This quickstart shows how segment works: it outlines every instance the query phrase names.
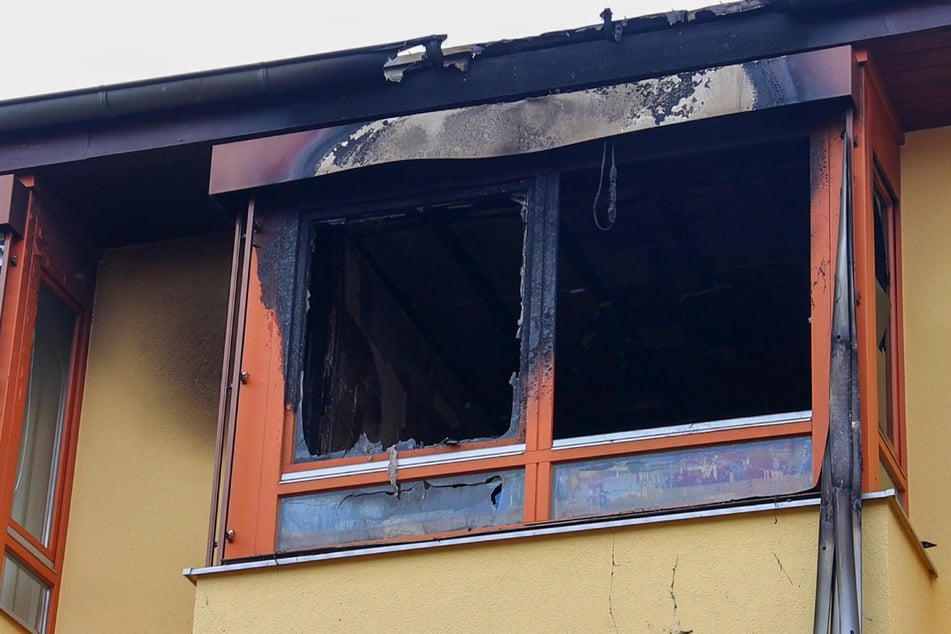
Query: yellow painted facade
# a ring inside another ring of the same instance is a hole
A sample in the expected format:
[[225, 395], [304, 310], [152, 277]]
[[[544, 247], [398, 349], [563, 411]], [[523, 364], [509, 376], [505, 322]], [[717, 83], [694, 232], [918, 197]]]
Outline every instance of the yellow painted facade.
[[816, 513], [813, 509], [658, 524], [382, 556], [374, 556], [247, 573], [202, 577], [196, 586], [195, 632], [384, 632], [676, 632], [758, 632], [803, 631], [786, 629], [790, 623], [811, 623], [815, 578]]
[[58, 632], [190, 632], [194, 589], [181, 575], [182, 566], [204, 559], [212, 471], [219, 377], [230, 260], [230, 236], [187, 239], [107, 251], [100, 265], [83, 407], [57, 627]]
[[951, 575], [951, 548], [943, 548], [951, 525], [951, 510], [946, 483], [951, 445], [951, 433], [946, 414], [951, 410], [951, 328], [951, 193], [951, 127], [938, 129], [908, 134], [902, 152], [902, 218], [906, 409], [910, 498], [910, 516], [921, 537], [939, 544], [931, 553], [939, 569]]

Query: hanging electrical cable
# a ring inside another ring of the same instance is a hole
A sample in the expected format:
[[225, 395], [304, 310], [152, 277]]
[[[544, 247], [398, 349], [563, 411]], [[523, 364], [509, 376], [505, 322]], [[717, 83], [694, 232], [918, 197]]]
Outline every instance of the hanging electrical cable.
[[608, 224], [602, 225], [598, 216], [598, 205], [602, 190], [604, 178], [604, 171], [606, 163], [608, 140], [603, 141], [603, 148], [601, 166], [599, 173], [599, 178], [598, 189], [594, 201], [592, 209], [594, 222], [597, 228], [602, 231], [607, 231], [611, 229], [615, 223], [617, 212], [617, 171], [615, 157], [614, 140], [611, 141], [611, 165], [609, 173], [609, 198], [607, 210]]

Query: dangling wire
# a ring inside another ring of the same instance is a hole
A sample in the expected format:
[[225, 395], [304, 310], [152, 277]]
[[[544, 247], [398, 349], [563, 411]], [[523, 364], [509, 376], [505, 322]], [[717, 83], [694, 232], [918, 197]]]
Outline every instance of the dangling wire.
[[597, 228], [602, 231], [607, 231], [611, 229], [615, 223], [617, 211], [617, 171], [615, 159], [615, 148], [613, 140], [611, 143], [611, 165], [609, 173], [609, 201], [607, 210], [608, 222], [606, 225], [602, 225], [598, 217], [598, 213], [597, 209], [602, 189], [604, 172], [606, 161], [608, 140], [605, 140], [603, 146], [602, 161], [599, 176], [599, 181], [598, 188], [592, 209], [594, 222]]

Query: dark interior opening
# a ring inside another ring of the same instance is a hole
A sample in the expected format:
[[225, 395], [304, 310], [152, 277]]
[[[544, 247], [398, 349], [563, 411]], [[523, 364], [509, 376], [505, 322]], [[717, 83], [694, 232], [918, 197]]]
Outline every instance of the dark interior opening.
[[521, 307], [521, 266], [524, 229], [521, 204], [505, 195], [390, 212], [382, 216], [315, 225], [309, 287], [303, 382], [303, 422], [295, 453], [298, 461], [380, 452], [395, 444], [399, 450], [497, 437], [518, 431], [513, 422], [513, 378], [518, 369], [519, 346], [516, 334]]
[[808, 141], [799, 139], [639, 163], [617, 163], [617, 222], [608, 232], [596, 228], [592, 207], [601, 180], [599, 216], [603, 225], [610, 193], [610, 149], [603, 177], [598, 169], [571, 173], [563, 177], [559, 243], [554, 437], [558, 438], [634, 430], [687, 423], [811, 409], [810, 354], [810, 178]]

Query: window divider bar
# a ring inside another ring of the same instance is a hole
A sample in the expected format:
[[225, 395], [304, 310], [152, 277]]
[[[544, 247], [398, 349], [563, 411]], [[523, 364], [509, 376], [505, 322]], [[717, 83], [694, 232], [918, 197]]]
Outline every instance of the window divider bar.
[[553, 444], [553, 450], [561, 450], [618, 443], [637, 440], [673, 437], [708, 432], [760, 427], [810, 421], [812, 417], [812, 410], [794, 412], [692, 423], [672, 426], [561, 439], [555, 440]]
[[[224, 459], [224, 471], [222, 487], [222, 498], [230, 503], [230, 493], [235, 442], [235, 430], [237, 419], [237, 408], [241, 369], [248, 299], [248, 291], [255, 219], [255, 199], [253, 195], [249, 199], [244, 225], [243, 248], [241, 263], [241, 280], [237, 310], [236, 336], [229, 380], [231, 388], [227, 414]], [[216, 564], [222, 563], [227, 535], [227, 521], [228, 511], [226, 507], [220, 518], [214, 559]]]
[[222, 507], [222, 467], [224, 456], [225, 437], [229, 410], [228, 406], [230, 393], [231, 369], [234, 361], [235, 333], [235, 324], [236, 296], [241, 258], [241, 239], [242, 229], [240, 216], [236, 216], [235, 223], [226, 323], [218, 405], [215, 454], [212, 482], [212, 502], [210, 506], [205, 565], [210, 567], [214, 561], [216, 534], [220, 521], [219, 514]]

